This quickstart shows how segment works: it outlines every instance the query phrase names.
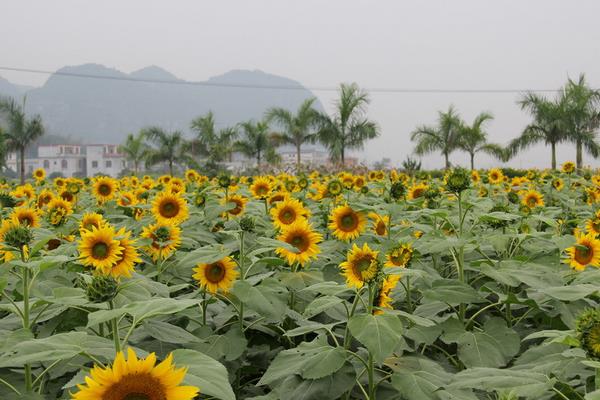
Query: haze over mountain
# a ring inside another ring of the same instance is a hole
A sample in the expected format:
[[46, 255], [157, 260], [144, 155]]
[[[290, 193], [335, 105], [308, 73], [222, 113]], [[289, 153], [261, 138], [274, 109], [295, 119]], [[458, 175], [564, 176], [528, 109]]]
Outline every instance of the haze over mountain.
[[[297, 81], [256, 70], [232, 70], [222, 75], [210, 78], [207, 82], [229, 84], [298, 87], [298, 90], [288, 90], [158, 83], [76, 77], [52, 74], [42, 87], [32, 88], [12, 84], [5, 79], [0, 78], [0, 95], [18, 97], [27, 96], [26, 107], [27, 113], [40, 113], [49, 134], [79, 138], [88, 143], [120, 143], [127, 133], [136, 132], [144, 126], [157, 125], [167, 129], [178, 129], [188, 133], [191, 120], [212, 110], [219, 128], [250, 119], [260, 119], [268, 108], [278, 106], [294, 110], [306, 99], [315, 96]], [[169, 72], [157, 66], [146, 67], [129, 74], [97, 64], [62, 67], [59, 71], [64, 73], [133, 79], [185, 82]], [[324, 109], [318, 99], [315, 104], [318, 109]]]

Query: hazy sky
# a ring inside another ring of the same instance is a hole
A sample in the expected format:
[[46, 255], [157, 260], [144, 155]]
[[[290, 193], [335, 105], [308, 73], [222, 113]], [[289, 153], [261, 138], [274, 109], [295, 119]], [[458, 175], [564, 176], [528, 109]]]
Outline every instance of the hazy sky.
[[[92, 1], [72, 0], [1, 0], [0, 5], [0, 66], [56, 70], [62, 66], [94, 62], [128, 72], [150, 65], [158, 65], [187, 80], [204, 80], [232, 69], [258, 69], [297, 80], [309, 87], [335, 86], [342, 82], [355, 82], [364, 87], [383, 87], [429, 89], [551, 89], [560, 87], [567, 79], [585, 71], [591, 84], [600, 88], [600, 1], [514, 0], [436, 0], [403, 1], [399, 0], [306, 0], [298, 1], [276, 0], [201, 1], [113, 0]], [[438, 111], [453, 103], [468, 122], [483, 109], [492, 112], [496, 118], [488, 127], [490, 141], [504, 143], [518, 135], [529, 119], [515, 104], [518, 94], [436, 94], [372, 93], [369, 115], [381, 125], [382, 137], [369, 143], [358, 156], [372, 161], [388, 156], [398, 165], [412, 149], [408, 134], [419, 124], [434, 122]], [[515, 166], [549, 166], [549, 151], [541, 147], [522, 154], [509, 163]], [[15, 83], [41, 85], [48, 76], [0, 71], [0, 75]], [[573, 145], [559, 149], [559, 162], [574, 158]], [[439, 155], [424, 158], [425, 167], [438, 167], [443, 164]], [[326, 92], [315, 92], [328, 108], [336, 95]], [[456, 152], [452, 160], [466, 165], [468, 155]], [[479, 166], [498, 164], [480, 155]], [[600, 162], [587, 157], [585, 163], [600, 167]]]

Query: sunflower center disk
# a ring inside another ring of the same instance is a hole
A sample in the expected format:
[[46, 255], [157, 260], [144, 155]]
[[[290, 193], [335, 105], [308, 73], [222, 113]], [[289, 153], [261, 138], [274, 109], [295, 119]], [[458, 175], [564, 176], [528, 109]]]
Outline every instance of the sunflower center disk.
[[124, 400], [151, 400], [151, 399], [148, 395], [141, 393], [130, 393], [125, 396]]
[[163, 204], [162, 209], [162, 215], [167, 218], [171, 218], [177, 215], [179, 210], [179, 208], [177, 204], [173, 202], [167, 202]]
[[594, 254], [592, 249], [586, 245], [582, 245], [584, 246], [579, 247], [581, 246], [576, 247], [575, 251], [575, 255], [574, 257], [576, 261], [583, 265], [586, 265], [590, 263], [592, 259]]
[[104, 394], [101, 400], [168, 400], [168, 399], [162, 384], [155, 378], [147, 374], [136, 374], [123, 376], [120, 381], [111, 386]]
[[225, 270], [223, 266], [219, 263], [214, 263], [216, 264], [212, 264], [207, 268], [206, 277], [211, 283], [217, 283], [221, 281], [224, 277], [225, 275]]
[[110, 194], [111, 192], [111, 188], [107, 185], [100, 185], [98, 189], [98, 191], [101, 195], [106, 196]]
[[307, 250], [308, 246], [308, 244], [304, 237], [305, 236], [298, 235], [293, 237], [292, 237], [290, 241], [290, 244], [297, 248], [299, 252], [303, 252]]
[[353, 230], [357, 227], [358, 223], [357, 219], [356, 218], [353, 214], [348, 214], [341, 217], [341, 227], [345, 230], [349, 231]]
[[97, 242], [99, 243], [94, 244], [92, 248], [92, 254], [94, 258], [98, 259], [102, 259], [106, 258], [109, 252], [109, 247], [106, 243], [102, 242]]
[[287, 224], [289, 224], [295, 220], [295, 213], [291, 210], [287, 209], [283, 211], [281, 215], [281, 221]]

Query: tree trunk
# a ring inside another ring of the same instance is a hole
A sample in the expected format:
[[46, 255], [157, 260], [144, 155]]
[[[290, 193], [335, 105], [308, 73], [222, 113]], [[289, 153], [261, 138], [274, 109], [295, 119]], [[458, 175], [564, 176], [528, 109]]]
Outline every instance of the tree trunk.
[[138, 165], [139, 161], [137, 160], [135, 160], [134, 163], [134, 173], [137, 177], [138, 173]]
[[474, 163], [475, 153], [470, 153], [470, 160], [471, 170], [475, 170], [474, 165]]
[[447, 152], [444, 152], [445, 162], [445, 168], [446, 170], [450, 168], [449, 155]]
[[261, 166], [261, 154], [260, 149], [257, 153], [257, 168], [260, 172]]
[[551, 145], [551, 155], [552, 157], [551, 162], [551, 166], [552, 170], [556, 170], [557, 165], [556, 164], [556, 143], [552, 142]]
[[345, 149], [343, 144], [342, 143], [341, 150], [341, 154], [340, 152], [341, 160], [341, 164], [343, 168], [345, 165]]
[[578, 169], [581, 169], [583, 166], [583, 154], [582, 144], [581, 140], [577, 140], [576, 143], [576, 164]]
[[21, 147], [19, 150], [20, 156], [20, 182], [22, 186], [25, 182], [25, 147]]
[[301, 165], [301, 146], [302, 145], [298, 144], [296, 146], [297, 155], [296, 153], [297, 157], [296, 173], [298, 174], [300, 173]]
[[173, 176], [173, 161], [171, 160], [169, 160], [169, 170], [170, 176]]

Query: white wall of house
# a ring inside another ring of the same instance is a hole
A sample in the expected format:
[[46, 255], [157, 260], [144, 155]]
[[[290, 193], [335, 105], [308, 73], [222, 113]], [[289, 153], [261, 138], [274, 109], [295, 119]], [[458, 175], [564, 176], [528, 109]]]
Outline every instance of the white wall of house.
[[96, 144], [98, 145], [86, 145], [86, 158], [87, 176], [93, 176], [99, 174], [108, 175], [116, 178], [127, 166], [124, 156], [118, 153], [118, 146], [116, 145]]

